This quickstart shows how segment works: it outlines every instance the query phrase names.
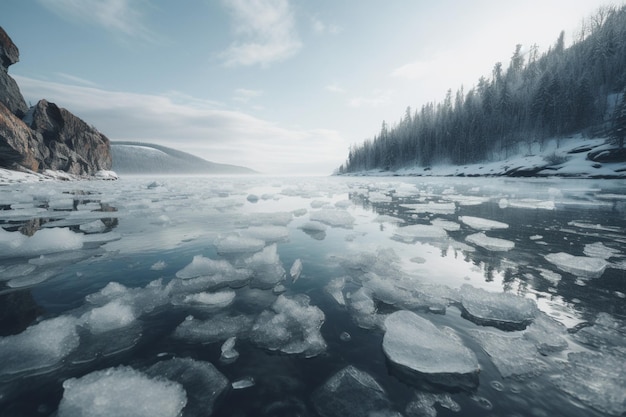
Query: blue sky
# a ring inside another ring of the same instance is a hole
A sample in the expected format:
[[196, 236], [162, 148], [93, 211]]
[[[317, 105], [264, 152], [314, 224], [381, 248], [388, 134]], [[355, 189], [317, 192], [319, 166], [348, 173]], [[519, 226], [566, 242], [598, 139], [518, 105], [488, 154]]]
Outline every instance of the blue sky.
[[384, 119], [392, 125], [402, 117], [407, 106], [418, 109], [428, 101], [442, 101], [448, 88], [472, 87], [481, 75], [488, 76], [495, 62], [501, 61], [506, 66], [516, 44], [536, 45], [545, 52], [564, 29], [569, 43], [583, 21], [607, 1], [599, 0], [526, 0], [522, 2], [495, 0], [313, 0], [187, 0], [180, 2], [161, 0], [3, 0], [0, 6], [0, 23], [20, 49], [20, 61], [9, 69], [29, 103], [35, 104], [42, 97], [74, 112], [112, 139], [158, 143], [195, 154], [211, 161], [244, 165], [267, 174], [328, 174], [346, 159], [349, 146], [376, 135]]

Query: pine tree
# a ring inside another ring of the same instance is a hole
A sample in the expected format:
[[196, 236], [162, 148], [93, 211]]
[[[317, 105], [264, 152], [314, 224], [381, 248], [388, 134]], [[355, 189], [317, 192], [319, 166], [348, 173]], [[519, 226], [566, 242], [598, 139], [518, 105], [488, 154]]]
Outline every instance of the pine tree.
[[622, 92], [620, 102], [615, 108], [612, 123], [612, 127], [610, 133], [610, 139], [612, 143], [622, 148], [624, 147], [624, 142], [626, 135], [626, 87]]

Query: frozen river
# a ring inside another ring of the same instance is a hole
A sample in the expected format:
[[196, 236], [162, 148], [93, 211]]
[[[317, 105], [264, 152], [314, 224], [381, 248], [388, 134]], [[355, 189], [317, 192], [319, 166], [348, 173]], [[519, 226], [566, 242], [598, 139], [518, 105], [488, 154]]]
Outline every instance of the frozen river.
[[324, 417], [357, 416], [619, 416], [626, 412], [626, 183], [622, 181], [408, 178], [126, 177], [118, 181], [52, 182], [0, 185], [0, 416], [320, 416]]

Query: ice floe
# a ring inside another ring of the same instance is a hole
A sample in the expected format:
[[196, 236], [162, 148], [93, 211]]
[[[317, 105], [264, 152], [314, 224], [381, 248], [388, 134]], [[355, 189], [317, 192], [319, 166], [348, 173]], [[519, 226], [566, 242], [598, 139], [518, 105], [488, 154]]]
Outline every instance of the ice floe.
[[293, 283], [294, 282], [299, 278], [301, 274], [303, 269], [303, 265], [301, 260], [299, 258], [295, 260], [290, 269], [290, 275], [292, 279]]
[[59, 228], [43, 229], [39, 230], [29, 237], [24, 235], [19, 232], [8, 232], [0, 227], [0, 258], [33, 257], [52, 253], [68, 251], [80, 249], [83, 247], [83, 235], [75, 233], [66, 228]]
[[233, 254], [258, 252], [265, 247], [265, 241], [256, 238], [241, 236], [237, 234], [231, 234], [219, 237], [214, 243], [218, 253], [221, 254]]
[[80, 378], [67, 379], [63, 384], [63, 397], [59, 405], [58, 417], [99, 417], [122, 416], [145, 417], [177, 417], [187, 403], [187, 397], [184, 389], [180, 384], [164, 379], [151, 378], [147, 375], [132, 368], [120, 366], [99, 371], [95, 371]]
[[511, 241], [505, 239], [490, 237], [488, 237], [485, 233], [481, 232], [479, 233], [473, 234], [466, 236], [466, 241], [474, 245], [479, 246], [489, 251], [494, 251], [498, 252], [503, 251], [510, 251], [515, 247], [515, 243]]
[[463, 284], [459, 290], [463, 316], [478, 324], [497, 327], [506, 330], [520, 330], [527, 327], [538, 313], [538, 309], [534, 300], [508, 293], [493, 293], [482, 289], [476, 288], [468, 284]]
[[352, 417], [375, 416], [379, 413], [388, 413], [381, 415], [394, 416], [400, 416], [391, 410], [391, 403], [385, 391], [377, 381], [370, 375], [351, 365], [342, 369], [335, 374], [324, 384], [313, 393], [312, 400], [316, 410], [322, 417]]
[[426, 225], [417, 224], [408, 226], [398, 227], [394, 232], [394, 238], [395, 238], [404, 242], [411, 242], [429, 240], [439, 240], [447, 238], [447, 232], [443, 227], [432, 225]]
[[315, 221], [323, 223], [328, 225], [332, 227], [337, 227], [350, 228], [354, 225], [355, 219], [351, 214], [344, 210], [336, 209], [322, 209], [315, 211], [311, 212], [309, 216], [311, 221]]
[[461, 407], [457, 402], [453, 400], [450, 394], [446, 394], [442, 393], [438, 394], [422, 392], [417, 392], [411, 401], [407, 404], [406, 411], [406, 415], [410, 417], [437, 417], [437, 410], [434, 405], [438, 404], [442, 407], [450, 410], [454, 412], [461, 412]]
[[191, 343], [211, 343], [224, 341], [235, 336], [246, 336], [252, 325], [254, 320], [252, 317], [243, 315], [230, 316], [226, 315], [219, 315], [206, 320], [197, 319], [192, 316], [188, 316], [174, 331], [173, 336]]
[[466, 225], [474, 229], [488, 231], [488, 230], [505, 229], [509, 228], [508, 224], [497, 221], [471, 216], [459, 216], [459, 220]]
[[583, 256], [577, 256], [562, 252], [545, 255], [545, 259], [556, 266], [563, 271], [582, 278], [597, 278], [601, 276], [609, 264], [605, 259], [595, 257]]
[[293, 297], [288, 297], [284, 295], [280, 295], [270, 309], [263, 311], [256, 319], [251, 331], [251, 340], [258, 345], [269, 350], [275, 350], [289, 354], [301, 354], [307, 357], [315, 356], [326, 350], [326, 343], [321, 334], [320, 330], [325, 318], [324, 314], [318, 307], [310, 305], [310, 298], [302, 293]]
[[385, 321], [385, 334], [383, 340], [383, 351], [395, 370], [402, 376], [410, 380], [414, 378], [423, 379], [433, 384], [451, 387], [476, 387], [479, 368], [478, 360], [472, 351], [466, 347], [457, 335], [450, 329], [440, 329], [431, 322], [412, 312], [403, 310], [390, 314]]

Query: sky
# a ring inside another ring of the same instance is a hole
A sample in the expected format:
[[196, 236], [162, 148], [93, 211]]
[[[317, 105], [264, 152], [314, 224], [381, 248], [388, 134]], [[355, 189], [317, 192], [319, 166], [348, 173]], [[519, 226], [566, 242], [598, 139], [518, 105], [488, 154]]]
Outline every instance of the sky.
[[472, 88], [481, 76], [489, 77], [496, 61], [506, 67], [518, 43], [526, 50], [535, 43], [543, 53], [549, 49], [563, 29], [567, 46], [573, 40], [584, 22], [602, 5], [622, 5], [626, 1], [584, 0], [315, 0], [1, 0], [0, 23], [20, 50], [20, 61], [8, 69], [31, 106], [43, 98], [73, 112], [114, 141], [119, 140], [161, 144], [216, 162], [242, 165], [269, 175], [328, 175], [346, 159], [350, 146], [377, 135], [384, 119], [391, 126], [402, 118], [407, 108], [418, 109], [426, 103], [443, 101], [447, 89]]

